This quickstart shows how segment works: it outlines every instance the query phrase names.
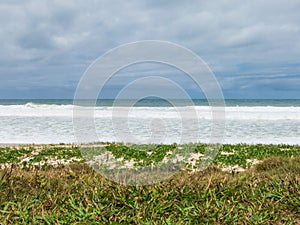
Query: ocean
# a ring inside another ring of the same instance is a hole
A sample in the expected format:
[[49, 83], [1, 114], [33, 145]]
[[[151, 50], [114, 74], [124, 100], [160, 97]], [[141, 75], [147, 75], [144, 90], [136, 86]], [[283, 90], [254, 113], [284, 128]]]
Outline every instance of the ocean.
[[[128, 115], [118, 115], [127, 119], [127, 127], [122, 131], [134, 137], [140, 143], [175, 143], [192, 142], [209, 143], [211, 134], [212, 120], [211, 109], [207, 101], [202, 99], [193, 100], [193, 102], [182, 100], [173, 100], [175, 107], [166, 101], [159, 99], [143, 99], [130, 108]], [[280, 100], [270, 99], [266, 100], [256, 99], [227, 99], [225, 103], [225, 126], [223, 142], [232, 144], [241, 143], [255, 144], [259, 143], [266, 144], [289, 144], [300, 145], [300, 100]], [[61, 143], [76, 143], [73, 126], [73, 100], [69, 99], [7, 99], [0, 101], [0, 143], [33, 143], [38, 144]], [[99, 100], [96, 105], [94, 115], [95, 126], [98, 138], [90, 141], [113, 142], [128, 142], [116, 135], [118, 129], [113, 123], [115, 118], [113, 112], [115, 107], [113, 100]], [[183, 110], [192, 110], [197, 113], [198, 125], [188, 119], [182, 119], [176, 110], [176, 106]], [[127, 110], [127, 100], [122, 100], [118, 107], [123, 107]], [[183, 142], [181, 138], [183, 131], [187, 135]], [[151, 139], [154, 131], [158, 139]], [[182, 131], [182, 122], [187, 129]]]

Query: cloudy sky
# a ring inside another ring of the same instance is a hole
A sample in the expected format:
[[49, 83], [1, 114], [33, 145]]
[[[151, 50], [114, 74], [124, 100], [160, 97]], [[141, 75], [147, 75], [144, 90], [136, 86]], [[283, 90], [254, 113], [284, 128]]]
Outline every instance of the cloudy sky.
[[[114, 47], [130, 42], [144, 40], [161, 40], [173, 42], [190, 49], [200, 56], [209, 66], [216, 76], [226, 98], [300, 98], [300, 0], [280, 1], [276, 0], [258, 1], [223, 0], [209, 1], [143, 1], [139, 0], [125, 1], [100, 1], [93, 0], [77, 1], [55, 0], [51, 1], [39, 0], [12, 0], [0, 2], [0, 98], [73, 98], [78, 82], [86, 69], [95, 59]], [[120, 86], [128, 81], [125, 76], [129, 74], [131, 78], [140, 76], [143, 72], [153, 75], [158, 74], [165, 70], [164, 76], [176, 77], [175, 81], [181, 86], [187, 90], [192, 97], [199, 97], [199, 93], [187, 78], [172, 69], [155, 65], [151, 68], [148, 64], [145, 71], [138, 66], [127, 69], [123, 77], [106, 85], [106, 97], [113, 96]], [[147, 83], [152, 86], [156, 83]]]

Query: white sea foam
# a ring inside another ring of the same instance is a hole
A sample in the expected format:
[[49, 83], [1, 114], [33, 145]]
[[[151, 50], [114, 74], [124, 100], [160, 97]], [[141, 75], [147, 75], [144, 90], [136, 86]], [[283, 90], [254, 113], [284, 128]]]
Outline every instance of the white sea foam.
[[[189, 133], [191, 141], [196, 139], [200, 142], [209, 142], [212, 122], [212, 115], [210, 106], [185, 106], [177, 108], [169, 107], [135, 107], [131, 108], [121, 107], [96, 106], [94, 112], [96, 129], [99, 138], [95, 141], [127, 141], [125, 140], [119, 140], [116, 136], [117, 131], [113, 129], [113, 121], [119, 117], [128, 118], [128, 126], [123, 132], [136, 136], [142, 142], [148, 143], [154, 129], [159, 138], [158, 142], [170, 143], [179, 142], [183, 132]], [[73, 105], [38, 104], [30, 103], [22, 105], [0, 105], [0, 143], [55, 143], [62, 142], [69, 143], [76, 142], [74, 136], [72, 120], [73, 112]], [[224, 143], [275, 143], [300, 144], [300, 107], [246, 106], [234, 107], [230, 106], [225, 108], [226, 116], [226, 126], [224, 138]], [[186, 117], [182, 118], [179, 112], [190, 112], [197, 113], [199, 121], [198, 124]], [[182, 122], [189, 129], [182, 131]], [[152, 122], [159, 121], [156, 125]]]
[[[200, 106], [170, 107], [134, 107], [130, 108], [124, 107], [108, 107], [99, 106], [95, 107], [94, 116], [97, 118], [101, 118], [112, 117], [112, 114], [125, 117], [142, 118], [180, 118], [180, 112], [196, 112], [199, 119], [212, 119], [212, 108], [208, 106]], [[240, 107], [225, 107], [226, 119], [243, 120], [300, 120], [300, 107], [274, 107], [270, 106], [262, 107], [249, 107], [244, 106]], [[0, 105], [0, 116], [19, 117], [72, 117], [73, 113], [73, 105], [61, 105], [39, 104], [28, 103], [24, 105]]]

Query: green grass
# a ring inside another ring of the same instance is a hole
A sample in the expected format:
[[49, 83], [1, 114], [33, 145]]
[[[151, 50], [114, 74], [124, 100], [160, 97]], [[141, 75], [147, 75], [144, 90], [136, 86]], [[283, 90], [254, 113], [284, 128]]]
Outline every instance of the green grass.
[[0, 164], [13, 164], [17, 166], [29, 166], [39, 164], [44, 164], [48, 162], [46, 161], [53, 160], [60, 160], [60, 162], [75, 161], [84, 161], [82, 155], [78, 146], [66, 145], [27, 145], [16, 147], [0, 147]]
[[[204, 171], [199, 171], [191, 173], [187, 170], [178, 172], [168, 179], [162, 182], [147, 186], [127, 186], [115, 183], [97, 173], [84, 163], [78, 147], [61, 145], [45, 146], [27, 146], [19, 148], [0, 148], [0, 163], [7, 163], [5, 169], [0, 170], [0, 224], [147, 224], [300, 224], [300, 151], [299, 146], [275, 145], [241, 145], [223, 145], [213, 164]], [[140, 146], [142, 151], [134, 153], [138, 147], [113, 143], [101, 149], [95, 148], [93, 153], [104, 150], [109, 151], [117, 158], [140, 160], [147, 156], [146, 163], [157, 163], [164, 157], [166, 152], [180, 153], [184, 147], [175, 145]], [[83, 161], [64, 165], [44, 167], [40, 166], [30, 167], [31, 164], [48, 162], [50, 158], [67, 160], [77, 158]], [[240, 173], [232, 173], [224, 172], [220, 169], [226, 165], [239, 165], [249, 169]], [[195, 151], [204, 153], [206, 145], [196, 145]], [[262, 161], [258, 164], [252, 165], [246, 159], [257, 159]], [[21, 163], [25, 156], [35, 160], [29, 160], [26, 166]], [[232, 152], [234, 155], [225, 155], [220, 152]], [[145, 154], [145, 150], [154, 152], [149, 156]]]
[[[104, 145], [100, 144], [93, 147], [81, 147], [70, 145], [31, 145], [18, 147], [0, 147], [0, 164], [6, 163], [24, 166], [24, 159], [28, 158], [25, 163], [30, 164], [45, 163], [50, 160], [60, 160], [61, 162], [74, 161], [88, 161], [93, 159], [93, 157], [106, 152], [110, 152], [116, 159], [120, 159], [124, 162], [131, 160], [135, 161], [137, 166], [146, 166], [162, 162], [167, 153], [172, 153], [168, 155], [169, 159], [177, 155], [188, 156], [188, 153], [201, 153], [205, 155], [209, 154], [209, 150], [206, 150], [209, 146], [205, 144], [193, 144], [179, 145], [175, 144], [167, 145], [127, 145], [120, 143], [107, 143]], [[220, 149], [213, 162], [213, 164], [219, 166], [238, 165], [244, 168], [250, 168], [252, 159], [261, 160], [273, 156], [293, 157], [300, 156], [300, 146], [286, 145], [254, 145], [240, 144], [234, 145], [224, 144]], [[198, 160], [196, 164], [199, 165], [203, 159], [203, 157]], [[223, 153], [233, 153], [230, 155]]]
[[9, 147], [4, 147], [0, 148], [0, 163], [16, 163], [20, 162], [20, 157], [25, 156], [23, 155], [28, 155], [34, 150], [33, 146], [29, 146], [28, 148], [23, 147], [19, 148]]

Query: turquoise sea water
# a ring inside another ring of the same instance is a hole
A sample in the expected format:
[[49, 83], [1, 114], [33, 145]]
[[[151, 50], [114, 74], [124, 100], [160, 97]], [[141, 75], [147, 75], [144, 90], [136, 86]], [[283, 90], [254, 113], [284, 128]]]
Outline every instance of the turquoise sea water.
[[[225, 105], [228, 106], [273, 106], [288, 107], [292, 106], [296, 107], [300, 107], [300, 99], [225, 99]], [[46, 104], [65, 105], [69, 105], [73, 104], [73, 99], [0, 99], [0, 105], [24, 105], [28, 103], [39, 104]], [[137, 102], [134, 106], [161, 107], [168, 107], [172, 105], [168, 101], [160, 99], [144, 99]], [[110, 99], [99, 99], [97, 102], [97, 106], [111, 106], [114, 104], [114, 100]], [[191, 101], [174, 99], [173, 98], [172, 102], [179, 106], [187, 106], [191, 105]], [[207, 99], [193, 99], [193, 104], [199, 106], [205, 106], [209, 105]], [[124, 102], [124, 105], [127, 105], [128, 100], [120, 100]]]

